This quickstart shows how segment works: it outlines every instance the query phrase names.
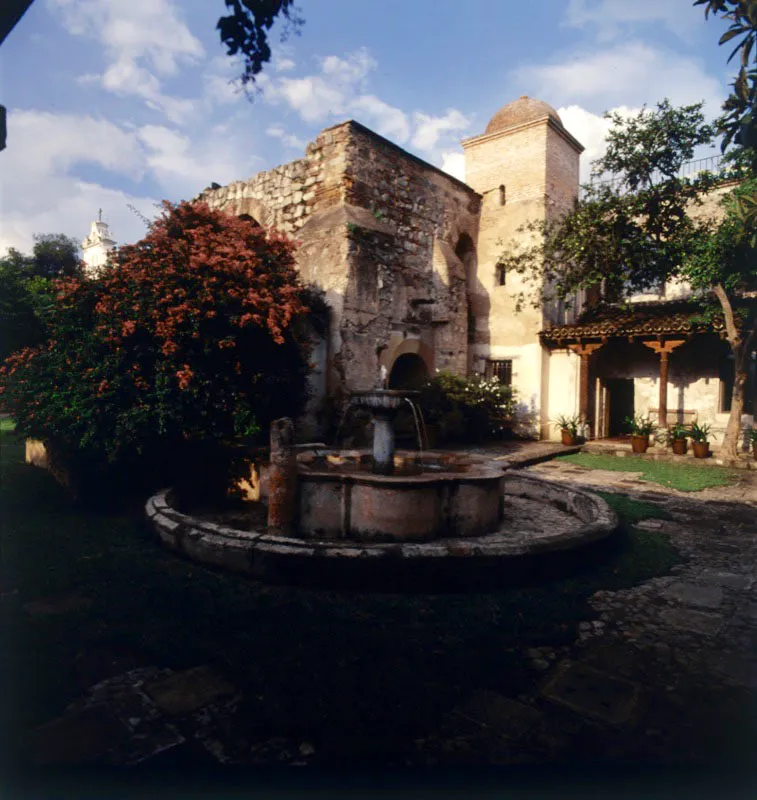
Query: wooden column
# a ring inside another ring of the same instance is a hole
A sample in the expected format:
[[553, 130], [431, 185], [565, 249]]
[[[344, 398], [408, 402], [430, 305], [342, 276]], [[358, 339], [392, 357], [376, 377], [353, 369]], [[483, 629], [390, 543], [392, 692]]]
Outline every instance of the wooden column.
[[581, 360], [580, 365], [579, 415], [584, 424], [590, 424], [589, 413], [590, 362], [592, 354], [603, 346], [603, 343], [594, 343], [586, 344], [582, 343], [568, 345], [569, 349], [578, 354]]
[[667, 429], [667, 400], [669, 355], [674, 349], [685, 343], [685, 340], [669, 340], [665, 341], [646, 341], [642, 343], [660, 355], [659, 397], [658, 404], [658, 424], [660, 428]]

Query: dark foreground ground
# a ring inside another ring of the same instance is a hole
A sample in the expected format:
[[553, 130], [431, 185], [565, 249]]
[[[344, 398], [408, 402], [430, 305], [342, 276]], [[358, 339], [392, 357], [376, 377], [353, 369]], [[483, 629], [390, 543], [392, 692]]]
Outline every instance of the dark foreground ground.
[[[575, 770], [643, 765], [689, 769], [711, 767], [735, 775], [757, 763], [757, 596], [757, 498], [751, 472], [740, 477], [737, 489], [683, 495], [616, 475], [608, 498], [624, 519], [624, 529], [611, 544], [589, 553], [581, 569], [568, 577], [464, 593], [370, 593], [271, 586], [187, 562], [162, 549], [142, 523], [140, 512], [103, 515], [72, 506], [48, 475], [22, 463], [24, 450], [6, 434], [2, 440], [2, 601], [2, 752], [8, 774], [41, 776], [50, 765], [132, 765], [131, 772], [155, 768], [186, 772], [209, 765], [305, 765], [339, 770], [415, 766], [559, 765]], [[532, 468], [555, 479], [583, 483], [590, 473], [568, 463]]]

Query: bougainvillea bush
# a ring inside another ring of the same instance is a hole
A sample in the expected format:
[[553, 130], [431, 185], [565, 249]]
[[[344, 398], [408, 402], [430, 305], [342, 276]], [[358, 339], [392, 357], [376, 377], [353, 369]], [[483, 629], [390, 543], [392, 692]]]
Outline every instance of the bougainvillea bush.
[[143, 241], [120, 248], [111, 267], [100, 278], [59, 280], [46, 343], [11, 356], [0, 370], [0, 399], [23, 435], [40, 439], [79, 476], [110, 467], [108, 474], [144, 472], [183, 468], [207, 486], [218, 467], [218, 444], [264, 439], [271, 418], [299, 414], [305, 405], [308, 346], [303, 324], [307, 314], [307, 292], [298, 279], [291, 242], [251, 222], [186, 202], [175, 206], [168, 204]]

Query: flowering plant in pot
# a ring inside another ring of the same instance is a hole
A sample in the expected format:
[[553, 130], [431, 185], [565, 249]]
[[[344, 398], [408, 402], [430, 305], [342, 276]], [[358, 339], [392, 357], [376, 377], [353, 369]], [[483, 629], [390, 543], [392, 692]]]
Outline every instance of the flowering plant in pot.
[[700, 425], [694, 421], [689, 427], [689, 435], [692, 440], [692, 447], [696, 458], [705, 458], [710, 455], [709, 444], [709, 437], [711, 430], [711, 426], [707, 424]]
[[579, 429], [582, 424], [580, 416], [576, 415], [570, 416], [564, 415], [560, 415], [556, 418], [554, 426], [561, 431], [563, 445], [573, 446], [578, 443], [579, 433]]
[[689, 428], [682, 423], [678, 423], [668, 428], [667, 437], [667, 442], [672, 448], [674, 454], [681, 455], [685, 455], [687, 451], [687, 437], [689, 434]]
[[645, 453], [649, 446], [649, 437], [656, 432], [657, 426], [649, 419], [639, 416], [625, 417], [625, 424], [630, 430], [630, 434], [632, 449], [634, 453]]

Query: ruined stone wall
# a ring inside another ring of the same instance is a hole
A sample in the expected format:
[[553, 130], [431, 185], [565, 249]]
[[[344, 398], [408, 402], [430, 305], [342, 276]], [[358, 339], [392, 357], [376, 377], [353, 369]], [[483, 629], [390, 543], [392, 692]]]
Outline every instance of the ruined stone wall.
[[196, 199], [209, 203], [211, 208], [220, 209], [235, 215], [249, 214], [263, 226], [271, 226], [282, 232], [292, 235], [296, 234], [313, 214], [342, 203], [344, 196], [343, 174], [346, 162], [346, 149], [349, 133], [346, 124], [325, 130], [307, 147], [305, 157], [257, 174], [246, 180], [236, 181], [226, 186], [206, 189]]
[[[325, 366], [317, 383], [338, 408], [349, 390], [369, 388], [377, 383], [380, 363], [390, 368], [399, 353], [414, 352], [425, 361], [430, 372], [436, 367], [466, 372], [466, 324], [465, 267], [454, 251], [463, 233], [475, 242], [480, 198], [463, 184], [351, 120], [325, 130], [308, 146], [304, 158], [229, 185], [206, 190], [197, 198], [232, 214], [248, 214], [261, 223], [292, 235], [298, 244], [297, 262], [304, 281], [323, 288], [332, 313]], [[311, 404], [311, 417], [317, 413], [318, 402]]]
[[358, 124], [352, 122], [345, 179], [347, 208], [359, 210], [360, 219], [348, 226], [349, 252], [349, 278], [342, 320], [342, 337], [349, 356], [346, 377], [351, 386], [362, 389], [375, 383], [380, 362], [390, 369], [404, 339], [418, 338], [423, 346], [418, 348], [430, 371], [438, 367], [464, 373], [466, 358], [466, 309], [464, 287], [464, 266], [453, 250], [463, 234], [475, 242], [480, 198], [468, 187]]

